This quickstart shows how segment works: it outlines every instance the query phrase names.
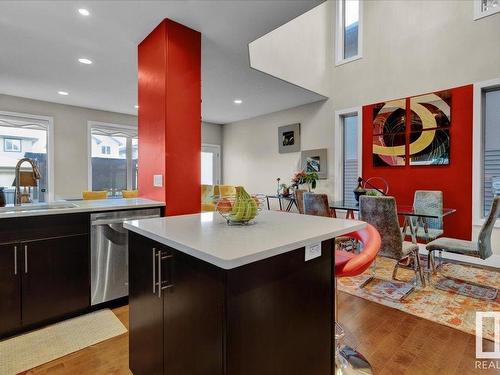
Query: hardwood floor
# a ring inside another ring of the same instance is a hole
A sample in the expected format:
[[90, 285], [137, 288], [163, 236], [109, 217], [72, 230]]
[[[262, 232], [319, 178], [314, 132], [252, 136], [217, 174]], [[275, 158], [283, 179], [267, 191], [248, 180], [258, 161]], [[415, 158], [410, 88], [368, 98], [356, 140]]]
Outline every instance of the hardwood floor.
[[[126, 333], [71, 354], [40, 366], [26, 372], [25, 374], [70, 375], [84, 375], [131, 374], [128, 369], [128, 333]], [[128, 312], [128, 306], [124, 306], [113, 309], [115, 314], [125, 326], [128, 330], [129, 325]]]
[[[374, 368], [375, 374], [428, 375], [498, 374], [498, 369], [481, 370], [475, 369], [475, 337], [457, 330], [434, 323], [373, 302], [343, 293], [339, 293], [339, 317], [347, 333], [347, 343], [357, 345], [359, 350], [370, 361]], [[128, 367], [128, 335], [124, 334], [30, 370], [25, 374], [75, 375], [130, 374]], [[128, 307], [124, 306], [112, 310], [128, 329]], [[288, 374], [292, 375], [306, 375], [304, 374]]]

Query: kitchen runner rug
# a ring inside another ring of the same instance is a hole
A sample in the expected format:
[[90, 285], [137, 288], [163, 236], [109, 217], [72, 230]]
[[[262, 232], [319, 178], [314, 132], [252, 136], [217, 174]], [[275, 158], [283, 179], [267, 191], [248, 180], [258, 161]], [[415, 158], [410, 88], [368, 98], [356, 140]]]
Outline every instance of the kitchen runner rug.
[[[385, 283], [369, 283], [363, 288], [358, 287], [373, 273], [369, 268], [364, 274], [354, 277], [338, 278], [338, 284], [339, 290], [413, 315], [475, 335], [475, 316], [477, 311], [500, 311], [500, 293], [492, 300], [480, 299], [458, 294], [450, 290], [442, 290], [428, 285], [424, 288], [418, 287], [406, 297], [400, 301], [384, 297], [384, 293], [376, 288], [383, 287]], [[478, 268], [456, 263], [444, 263], [442, 271], [445, 275], [462, 279], [487, 287], [499, 288], [500, 284], [500, 272]], [[375, 275], [377, 279], [391, 280], [395, 261], [387, 258], [377, 257]], [[485, 319], [483, 329], [483, 337], [490, 340], [494, 341], [494, 319]], [[399, 269], [397, 279], [411, 283], [415, 275], [413, 271], [404, 269]], [[433, 284], [442, 284], [442, 277], [436, 274], [433, 278]]]
[[113, 312], [108, 309], [104, 309], [67, 320], [30, 332], [0, 341], [0, 375], [14, 375], [38, 366], [113, 337], [126, 333], [127, 330]]

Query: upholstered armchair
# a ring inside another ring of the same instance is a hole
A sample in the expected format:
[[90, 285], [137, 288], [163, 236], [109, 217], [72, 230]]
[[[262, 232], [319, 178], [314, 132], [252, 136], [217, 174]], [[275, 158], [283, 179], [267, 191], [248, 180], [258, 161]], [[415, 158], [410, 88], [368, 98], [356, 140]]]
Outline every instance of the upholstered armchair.
[[425, 287], [425, 281], [419, 257], [419, 250], [418, 245], [403, 240], [402, 234], [400, 230], [396, 207], [396, 202], [394, 197], [386, 196], [360, 196], [359, 207], [360, 219], [374, 226], [380, 234], [381, 238], [381, 247], [378, 255], [397, 260], [392, 277], [397, 281], [397, 272], [399, 267], [408, 268], [409, 265], [415, 272], [416, 280], [420, 280], [421, 284]]

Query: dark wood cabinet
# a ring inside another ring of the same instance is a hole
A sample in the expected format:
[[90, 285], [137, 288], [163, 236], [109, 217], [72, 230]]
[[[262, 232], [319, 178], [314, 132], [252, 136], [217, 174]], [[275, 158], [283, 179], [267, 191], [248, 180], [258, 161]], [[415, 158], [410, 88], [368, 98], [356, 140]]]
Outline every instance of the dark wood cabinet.
[[223, 317], [224, 287], [222, 275], [217, 268], [130, 232], [129, 237], [129, 265], [134, 265], [129, 270], [129, 309], [131, 318], [129, 326], [130, 368], [134, 375], [186, 375], [223, 374]]
[[130, 369], [134, 375], [207, 375], [253, 375], [300, 374], [329, 375], [333, 372], [333, 258], [334, 240], [322, 241], [322, 255], [309, 261], [304, 259], [306, 249], [302, 248], [230, 270], [225, 270], [129, 231], [130, 328], [129, 335]]
[[88, 309], [90, 305], [90, 277], [89, 262], [90, 258], [89, 239], [90, 222], [88, 213], [82, 214], [76, 214], [23, 217], [2, 220], [0, 228], [0, 237], [10, 243], [0, 245], [0, 337], [4, 337]]
[[134, 264], [133, 268], [129, 266], [129, 314], [136, 318], [129, 323], [129, 338], [130, 368], [134, 375], [163, 375], [163, 299], [157, 292], [156, 282], [158, 253], [162, 250], [156, 243], [135, 235], [129, 235], [129, 265]]
[[82, 310], [89, 306], [89, 258], [88, 254], [89, 244], [89, 238], [87, 234], [77, 235], [23, 242], [19, 245], [23, 255], [22, 280], [22, 320], [24, 326], [38, 323]]
[[0, 335], [21, 328], [21, 295], [20, 268], [19, 243], [0, 244]]
[[162, 252], [165, 254], [162, 266], [162, 275], [164, 291], [164, 356], [165, 374], [172, 375], [191, 375], [222, 374], [224, 370], [223, 365], [224, 282], [223, 273], [216, 267], [180, 252], [169, 249]]

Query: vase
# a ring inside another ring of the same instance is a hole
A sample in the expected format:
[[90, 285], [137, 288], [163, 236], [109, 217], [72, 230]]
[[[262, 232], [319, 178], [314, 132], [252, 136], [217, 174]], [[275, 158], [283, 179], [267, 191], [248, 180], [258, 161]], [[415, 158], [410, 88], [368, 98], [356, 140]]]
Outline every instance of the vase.
[[353, 191], [355, 198], [356, 201], [359, 202], [359, 198], [361, 195], [365, 195], [367, 192], [362, 186], [361, 180], [360, 182], [358, 179], [358, 185]]

